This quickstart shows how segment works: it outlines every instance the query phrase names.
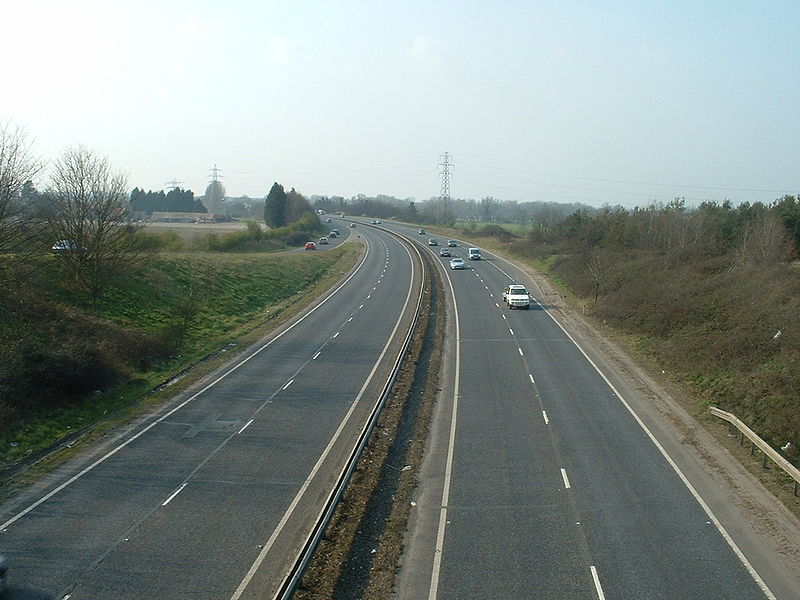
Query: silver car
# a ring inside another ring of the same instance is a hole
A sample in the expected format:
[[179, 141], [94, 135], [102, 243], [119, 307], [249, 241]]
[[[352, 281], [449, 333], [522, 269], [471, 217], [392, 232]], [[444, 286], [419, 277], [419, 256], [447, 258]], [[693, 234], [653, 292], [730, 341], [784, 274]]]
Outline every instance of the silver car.
[[454, 270], [457, 269], [465, 269], [466, 267], [465, 263], [464, 262], [461, 258], [454, 258], [450, 260], [450, 268]]

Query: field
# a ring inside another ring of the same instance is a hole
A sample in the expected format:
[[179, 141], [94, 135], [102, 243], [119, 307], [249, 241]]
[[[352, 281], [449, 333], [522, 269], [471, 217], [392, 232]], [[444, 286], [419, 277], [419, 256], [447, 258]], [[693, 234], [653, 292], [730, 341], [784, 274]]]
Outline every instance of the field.
[[[212, 233], [217, 234], [221, 234], [246, 230], [246, 224], [242, 222], [200, 223], [151, 222], [146, 225], [148, 230], [154, 233], [173, 231], [177, 233], [183, 241], [188, 242], [193, 241], [197, 237]], [[260, 224], [263, 230], [267, 230], [266, 225]]]

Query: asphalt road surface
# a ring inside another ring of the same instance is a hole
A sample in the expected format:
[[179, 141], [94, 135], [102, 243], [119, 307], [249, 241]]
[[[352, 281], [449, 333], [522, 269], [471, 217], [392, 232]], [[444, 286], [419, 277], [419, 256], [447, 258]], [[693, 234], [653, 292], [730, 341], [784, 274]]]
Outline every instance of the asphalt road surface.
[[416, 295], [411, 254], [396, 240], [381, 231], [350, 231], [368, 242], [365, 261], [314, 310], [173, 401], [104, 445], [71, 461], [40, 484], [0, 506], [0, 551], [10, 562], [7, 599], [204, 599], [269, 598], [294, 557], [379, 393], [404, 334]]
[[[762, 599], [775, 597], [701, 498], [617, 392], [542, 305], [534, 302], [529, 310], [509, 310], [502, 304], [501, 289], [510, 282], [529, 284], [529, 279], [486, 251], [482, 261], [467, 261], [466, 243], [453, 250], [468, 263], [469, 270], [451, 271], [445, 267], [450, 258], [441, 258], [449, 284], [444, 285], [457, 319], [450, 319], [448, 367], [416, 500], [416, 508], [394, 597], [404, 600], [485, 599], [611, 600]], [[424, 245], [428, 237], [406, 232]]]

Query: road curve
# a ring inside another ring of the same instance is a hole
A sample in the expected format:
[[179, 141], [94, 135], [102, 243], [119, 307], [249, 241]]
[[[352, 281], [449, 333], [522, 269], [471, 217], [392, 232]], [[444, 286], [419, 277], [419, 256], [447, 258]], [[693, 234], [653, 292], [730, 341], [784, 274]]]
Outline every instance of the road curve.
[[70, 461], [41, 484], [0, 505], [0, 549], [10, 563], [7, 599], [219, 598], [269, 598], [304, 541], [306, 533], [373, 405], [404, 337], [404, 327], [415, 304], [418, 282], [410, 253], [395, 239], [380, 231], [352, 231], [367, 245], [364, 259], [350, 276], [309, 312], [169, 404], [101, 448]]

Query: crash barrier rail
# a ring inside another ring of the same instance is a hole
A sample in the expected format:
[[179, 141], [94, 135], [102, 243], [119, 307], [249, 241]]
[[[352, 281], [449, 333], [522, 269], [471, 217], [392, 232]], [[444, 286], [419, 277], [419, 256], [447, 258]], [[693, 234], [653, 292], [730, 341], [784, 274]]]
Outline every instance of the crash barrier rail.
[[421, 254], [414, 244], [406, 241], [397, 234], [392, 234], [402, 242], [407, 243], [409, 248], [413, 249], [420, 262], [422, 281], [412, 320], [403, 342], [402, 347], [395, 360], [389, 376], [370, 415], [367, 423], [361, 432], [356, 444], [345, 463], [334, 486], [329, 495], [305, 543], [293, 565], [282, 582], [273, 600], [290, 600], [299, 586], [302, 576], [310, 563], [314, 553], [341, 499], [366, 445], [398, 377], [402, 363], [408, 351], [422, 311], [425, 283], [425, 264]]
[[751, 453], [752, 455], [756, 446], [763, 452], [763, 467], [767, 469], [767, 457], [775, 463], [789, 475], [794, 481], [794, 486], [793, 491], [794, 495], [798, 495], [798, 489], [800, 485], [800, 471], [786, 459], [782, 456], [733, 414], [714, 407], [710, 407], [711, 413], [720, 418], [727, 421], [737, 429], [740, 433], [739, 441], [742, 445], [746, 437], [751, 443]]

